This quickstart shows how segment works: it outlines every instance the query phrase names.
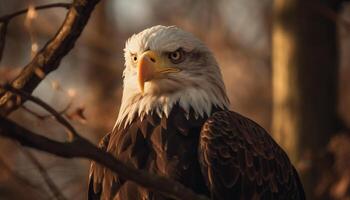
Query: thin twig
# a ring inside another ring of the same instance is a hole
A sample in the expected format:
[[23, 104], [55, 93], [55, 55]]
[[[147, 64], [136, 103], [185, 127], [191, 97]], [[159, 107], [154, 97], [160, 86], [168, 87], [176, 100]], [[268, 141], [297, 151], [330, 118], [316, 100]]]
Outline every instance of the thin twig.
[[[24, 14], [28, 12], [28, 9], [24, 9], [10, 14], [5, 15], [0, 17], [0, 62], [2, 59], [3, 51], [5, 46], [6, 40], [7, 27], [9, 23], [14, 17]], [[56, 3], [52, 4], [49, 4], [35, 7], [36, 10], [39, 10], [51, 8], [64, 8], [69, 9], [71, 5], [70, 3]]]
[[38, 160], [29, 150], [25, 149], [21, 149], [21, 151], [34, 165], [35, 166], [45, 182], [56, 199], [61, 200], [66, 200], [66, 198], [62, 193], [58, 187], [55, 183], [50, 177], [45, 168]]
[[23, 185], [26, 185], [37, 190], [38, 188], [38, 186], [34, 184], [19, 174], [17, 173], [13, 170], [12, 169], [4, 160], [4, 159], [0, 157], [0, 164], [11, 176], [15, 177], [15, 181], [16, 180]]
[[14, 93], [15, 94], [20, 96], [20, 97], [30, 101], [40, 106], [50, 113], [51, 113], [54, 118], [61, 124], [69, 130], [68, 133], [68, 140], [71, 141], [75, 139], [77, 138], [75, 137], [80, 137], [78, 133], [72, 125], [57, 111], [49, 105], [43, 101], [39, 98], [32, 96], [32, 95], [12, 87], [13, 86], [7, 85], [3, 87], [9, 91]]
[[[22, 105], [21, 109], [22, 108], [27, 112], [31, 114], [40, 120], [45, 120], [49, 118], [54, 118], [54, 115], [50, 114], [40, 114], [25, 106], [25, 105]], [[61, 111], [58, 111], [59, 116], [60, 115], [64, 115], [69, 110], [73, 103], [71, 100]]]
[[0, 21], [0, 62], [2, 59], [3, 54], [6, 41], [6, 37], [8, 22], [3, 22], [1, 23]]
[[[69, 9], [71, 5], [70, 3], [52, 3], [54, 4], [50, 4], [38, 6], [35, 7], [35, 10], [39, 10], [51, 8], [64, 8]], [[24, 9], [10, 14], [5, 15], [1, 17], [0, 18], [0, 22], [5, 22], [5, 23], [9, 21], [13, 18], [20, 15], [24, 14], [28, 12], [28, 9]]]
[[[42, 191], [38, 188], [40, 187], [30, 181], [25, 177], [16, 172], [5, 162], [3, 158], [0, 157], [0, 164], [3, 168], [5, 170], [13, 177], [15, 181], [16, 181], [20, 184], [31, 189], [36, 193], [41, 196], [44, 196]], [[45, 196], [49, 196], [47, 193]]]

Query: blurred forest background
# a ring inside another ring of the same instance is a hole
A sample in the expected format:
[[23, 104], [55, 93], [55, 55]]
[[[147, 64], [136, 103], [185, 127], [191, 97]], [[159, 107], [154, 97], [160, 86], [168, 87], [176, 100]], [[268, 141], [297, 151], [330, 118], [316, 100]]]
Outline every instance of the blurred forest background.
[[[241, 113], [256, 121], [271, 133], [276, 140], [286, 149], [292, 161], [300, 173], [310, 199], [327, 199], [350, 200], [350, 134], [349, 130], [350, 124], [350, 4], [335, 0], [310, 1], [294, 0], [157, 0], [104, 0], [99, 3], [75, 47], [63, 60], [60, 67], [43, 81], [33, 93], [65, 114], [72, 121], [79, 132], [95, 143], [113, 127], [118, 112], [122, 89], [122, 73], [124, 66], [123, 50], [126, 39], [133, 34], [153, 25], [176, 25], [194, 34], [204, 41], [214, 53], [221, 67], [231, 103], [231, 109]], [[89, 160], [67, 160], [33, 150], [25, 150], [16, 143], [0, 137], [0, 199], [56, 199], [53, 188], [58, 188], [66, 199], [86, 199]], [[12, 80], [37, 51], [53, 36], [62, 23], [66, 12], [64, 7], [38, 11], [32, 10], [25, 15], [14, 18], [9, 25], [4, 53], [0, 65], [0, 84]], [[41, 133], [49, 133], [51, 138], [62, 140], [62, 128], [41, 109], [27, 102], [25, 107], [12, 113], [10, 117], [26, 127]], [[0, 16], [33, 6], [57, 2], [46, 0], [0, 0]], [[62, 0], [58, 2], [71, 3], [66, 0]]]

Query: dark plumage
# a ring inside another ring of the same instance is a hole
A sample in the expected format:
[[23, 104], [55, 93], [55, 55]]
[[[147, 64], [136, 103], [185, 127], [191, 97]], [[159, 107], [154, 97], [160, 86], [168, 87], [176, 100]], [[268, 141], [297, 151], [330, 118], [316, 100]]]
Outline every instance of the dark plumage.
[[[302, 187], [297, 173], [284, 152], [273, 140], [264, 129], [254, 122], [234, 112], [217, 109], [211, 117], [195, 119], [192, 113], [189, 119], [185, 118], [184, 112], [179, 106], [175, 106], [168, 119], [164, 117], [160, 118], [156, 115], [148, 116], [142, 121], [138, 118], [126, 128], [119, 130], [107, 135], [102, 141], [101, 148], [111, 153], [124, 162], [137, 168], [168, 177], [176, 180], [198, 193], [204, 194], [217, 200], [240, 199], [264, 199], [268, 200], [275, 199], [281, 199], [300, 200], [305, 199]], [[89, 199], [99, 199], [102, 191], [106, 192], [104, 198], [118, 194], [116, 199], [124, 200], [143, 199], [157, 200], [168, 199], [163, 196], [149, 192], [133, 183], [122, 180], [115, 175], [114, 179], [109, 178], [110, 183], [105, 182], [104, 177], [100, 177], [103, 181], [97, 186], [97, 190], [93, 192], [93, 179], [95, 174], [91, 174], [89, 190]], [[101, 176], [111, 176], [111, 174], [102, 172]], [[95, 165], [92, 165], [91, 172], [94, 173]]]
[[296, 200], [305, 199], [303, 189], [297, 173], [285, 153], [263, 128], [251, 120], [237, 113], [230, 111], [221, 111], [213, 114], [204, 124], [200, 136], [199, 154], [202, 171], [211, 194], [212, 199], [237, 199], [284, 199]]

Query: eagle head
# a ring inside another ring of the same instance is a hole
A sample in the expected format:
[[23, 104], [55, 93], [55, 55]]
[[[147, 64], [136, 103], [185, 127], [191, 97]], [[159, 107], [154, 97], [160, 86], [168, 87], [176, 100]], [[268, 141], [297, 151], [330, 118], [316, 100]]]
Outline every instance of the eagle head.
[[137, 117], [143, 117], [148, 114], [157, 114], [161, 117], [167, 117], [174, 105], [179, 104], [188, 115], [191, 108], [197, 117], [206, 115], [210, 115], [213, 107], [218, 107], [223, 109], [228, 107], [229, 103], [219, 67], [213, 55], [207, 47], [197, 38], [191, 34], [180, 29], [174, 26], [163, 26], [159, 25], [144, 30], [141, 32], [133, 35], [127, 40], [124, 51], [125, 61], [125, 69], [123, 73], [123, 94], [122, 101], [117, 121], [115, 127], [129, 124]]

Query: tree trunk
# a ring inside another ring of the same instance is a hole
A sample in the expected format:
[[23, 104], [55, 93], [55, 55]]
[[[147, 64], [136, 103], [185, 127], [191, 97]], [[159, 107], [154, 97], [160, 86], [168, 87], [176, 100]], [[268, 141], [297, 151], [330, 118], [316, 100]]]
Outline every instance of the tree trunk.
[[325, 1], [289, 0], [274, 0], [273, 13], [274, 11], [272, 36], [273, 94], [273, 111], [272, 128], [273, 136], [277, 141], [287, 152], [293, 163], [296, 164], [302, 161], [310, 164], [307, 170], [302, 175], [303, 184], [307, 194], [308, 199], [316, 199], [315, 194], [315, 189], [320, 177], [320, 163], [314, 162], [325, 154], [328, 142], [331, 136], [335, 131], [336, 125], [337, 91], [338, 69], [338, 55], [336, 27], [335, 21], [332, 21], [330, 16], [325, 15], [336, 11], [336, 5], [331, 5]]

